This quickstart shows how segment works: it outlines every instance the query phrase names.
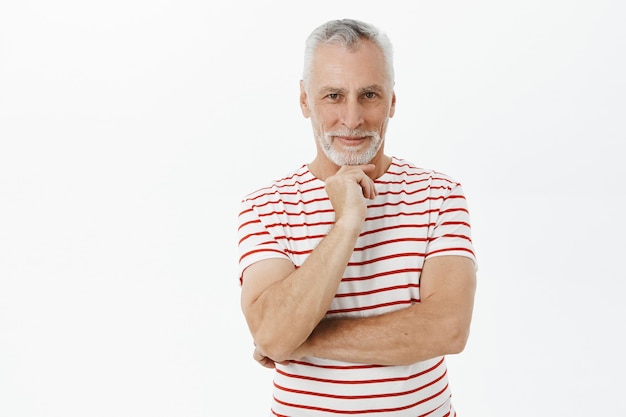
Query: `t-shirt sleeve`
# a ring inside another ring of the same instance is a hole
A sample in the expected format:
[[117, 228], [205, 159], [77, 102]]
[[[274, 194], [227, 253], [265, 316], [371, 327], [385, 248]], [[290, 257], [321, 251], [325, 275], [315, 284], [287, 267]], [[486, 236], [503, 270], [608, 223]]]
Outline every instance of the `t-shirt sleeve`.
[[466, 199], [461, 184], [455, 184], [444, 197], [435, 220], [435, 225], [429, 237], [429, 242], [427, 248], [426, 259], [436, 256], [451, 255], [470, 257], [476, 266], [477, 262], [471, 236], [470, 216]]
[[243, 200], [241, 204], [241, 209], [238, 218], [238, 242], [239, 264], [239, 283], [243, 284], [243, 273], [246, 268], [254, 263], [264, 259], [277, 258], [281, 258], [290, 259], [284, 249], [269, 232], [260, 218], [252, 203], [248, 200]]

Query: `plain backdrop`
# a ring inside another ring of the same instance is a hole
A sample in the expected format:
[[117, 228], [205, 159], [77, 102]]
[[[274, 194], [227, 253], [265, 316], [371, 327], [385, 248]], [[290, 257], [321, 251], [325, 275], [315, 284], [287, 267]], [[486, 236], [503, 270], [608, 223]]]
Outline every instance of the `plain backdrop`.
[[239, 307], [236, 236], [239, 201], [244, 194], [312, 159], [314, 150], [309, 121], [302, 117], [297, 102], [304, 39], [314, 27], [330, 19], [349, 17], [371, 21], [388, 33], [395, 46], [397, 109], [387, 135], [386, 153], [447, 173], [463, 184], [469, 203], [479, 267], [475, 312], [469, 344], [463, 353], [448, 358], [455, 408], [461, 417], [626, 415], [622, 376], [626, 372], [624, 326], [625, 175], [623, 146], [626, 140], [626, 4], [622, 1], [319, 1], [315, 2], [269, 1], [132, 0], [86, 1], [0, 1], [0, 417], [151, 417], [266, 416], [271, 396], [271, 373], [251, 360], [253, 345]]

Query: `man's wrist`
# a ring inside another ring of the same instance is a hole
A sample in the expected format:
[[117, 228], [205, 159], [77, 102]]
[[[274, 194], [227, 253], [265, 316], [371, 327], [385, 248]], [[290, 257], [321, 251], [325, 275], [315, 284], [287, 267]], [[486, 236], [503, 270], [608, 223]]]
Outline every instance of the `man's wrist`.
[[336, 220], [334, 224], [333, 229], [335, 229], [343, 235], [348, 236], [352, 236], [355, 240], [360, 235], [363, 225], [363, 220], [358, 217], [354, 216], [345, 216], [344, 216]]

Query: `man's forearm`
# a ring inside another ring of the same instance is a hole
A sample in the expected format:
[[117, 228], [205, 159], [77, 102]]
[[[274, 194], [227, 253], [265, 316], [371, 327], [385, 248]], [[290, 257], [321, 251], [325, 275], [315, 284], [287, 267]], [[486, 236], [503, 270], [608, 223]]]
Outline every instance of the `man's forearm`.
[[294, 349], [303, 343], [324, 316], [334, 297], [344, 271], [352, 253], [358, 234], [353, 227], [336, 223], [329, 233], [301, 266], [287, 277], [266, 289], [250, 307], [246, 315], [255, 341], [262, 352], [276, 361], [281, 361], [291, 356]]
[[420, 305], [416, 304], [410, 307], [378, 316], [368, 317], [326, 319], [320, 322], [310, 336], [296, 351], [296, 356], [311, 356], [348, 362], [384, 365], [406, 365], [450, 353], [452, 344], [448, 342], [446, 335], [450, 334], [442, 329], [439, 333], [434, 327], [443, 326], [442, 321], [420, 317], [419, 311]]

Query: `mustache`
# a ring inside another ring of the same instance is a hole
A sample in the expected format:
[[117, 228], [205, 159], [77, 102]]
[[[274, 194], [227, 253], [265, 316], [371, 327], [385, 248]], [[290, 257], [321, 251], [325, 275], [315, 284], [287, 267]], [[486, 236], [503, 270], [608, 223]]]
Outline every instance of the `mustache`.
[[328, 139], [329, 138], [337, 136], [354, 137], [371, 137], [378, 138], [380, 134], [376, 131], [367, 131], [347, 129], [343, 130], [336, 131], [326, 132], [324, 136]]

